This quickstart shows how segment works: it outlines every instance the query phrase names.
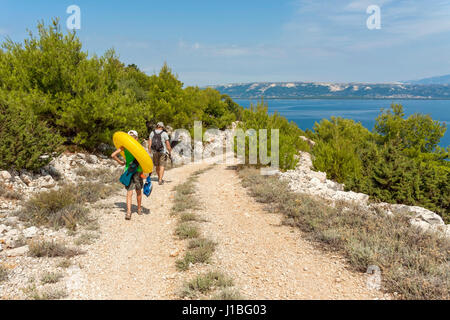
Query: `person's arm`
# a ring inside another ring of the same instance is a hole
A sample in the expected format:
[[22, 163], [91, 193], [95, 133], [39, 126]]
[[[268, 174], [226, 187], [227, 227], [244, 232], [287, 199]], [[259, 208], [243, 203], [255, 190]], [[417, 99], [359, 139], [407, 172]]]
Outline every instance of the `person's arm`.
[[165, 132], [164, 136], [165, 140], [166, 148], [169, 154], [171, 154], [172, 150], [171, 146], [170, 145], [170, 140], [168, 134]]
[[169, 140], [167, 140], [165, 141], [167, 149], [169, 153], [170, 155], [172, 151], [172, 148], [171, 148]]
[[125, 165], [127, 163], [124, 161], [119, 159], [118, 156], [124, 149], [124, 147], [122, 147], [118, 149], [111, 154], [111, 157], [117, 162], [121, 165]]
[[151, 152], [152, 138], [152, 133], [154, 132], [152, 132], [149, 137], [148, 142], [148, 150], [149, 154]]

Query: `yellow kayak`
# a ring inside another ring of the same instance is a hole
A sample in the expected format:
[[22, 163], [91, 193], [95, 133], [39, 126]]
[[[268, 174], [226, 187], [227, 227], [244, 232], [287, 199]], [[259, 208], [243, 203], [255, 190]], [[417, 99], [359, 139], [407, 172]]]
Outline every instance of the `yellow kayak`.
[[[134, 156], [139, 163], [142, 168], [144, 173], [151, 173], [153, 169], [153, 164], [152, 160], [150, 156], [141, 144], [131, 136], [124, 132], [118, 132], [114, 133], [113, 138], [113, 142], [116, 148], [124, 147]], [[125, 156], [123, 152], [120, 153], [125, 160]]]

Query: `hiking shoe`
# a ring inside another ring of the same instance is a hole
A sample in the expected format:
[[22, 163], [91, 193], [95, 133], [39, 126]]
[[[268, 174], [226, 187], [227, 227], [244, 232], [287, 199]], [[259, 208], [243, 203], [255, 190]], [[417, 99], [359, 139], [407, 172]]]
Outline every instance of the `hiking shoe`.
[[125, 220], [130, 220], [131, 218], [131, 213], [127, 213], [125, 216]]
[[164, 184], [164, 180], [157, 182], [160, 184], [158, 185], [163, 185]]

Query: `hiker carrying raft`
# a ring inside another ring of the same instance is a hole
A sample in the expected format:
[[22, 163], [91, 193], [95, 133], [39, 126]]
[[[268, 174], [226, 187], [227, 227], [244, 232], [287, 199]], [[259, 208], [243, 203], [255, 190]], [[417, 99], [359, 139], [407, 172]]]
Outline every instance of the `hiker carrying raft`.
[[[133, 190], [135, 190], [136, 194], [138, 209], [137, 211], [138, 215], [142, 215], [142, 209], [141, 205], [142, 201], [142, 190], [144, 182], [142, 176], [143, 170], [135, 158], [127, 149], [122, 146], [112, 153], [111, 156], [113, 159], [121, 165], [125, 165], [125, 172], [131, 172], [127, 179], [129, 179], [126, 184], [127, 196], [126, 202], [127, 206], [127, 212], [125, 217], [126, 221], [131, 219], [131, 210]], [[129, 135], [138, 141], [138, 134], [136, 130], [131, 130], [127, 133]], [[125, 161], [119, 159], [118, 156], [122, 151], [125, 156]]]

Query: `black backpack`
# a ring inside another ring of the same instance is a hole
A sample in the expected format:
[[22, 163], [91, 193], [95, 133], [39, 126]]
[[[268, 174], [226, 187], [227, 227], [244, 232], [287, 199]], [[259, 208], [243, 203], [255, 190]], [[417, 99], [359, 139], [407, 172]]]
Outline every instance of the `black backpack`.
[[165, 149], [164, 148], [162, 141], [161, 136], [164, 131], [161, 131], [159, 134], [154, 131], [153, 130], [153, 135], [151, 147], [152, 150], [157, 152], [161, 152]]

